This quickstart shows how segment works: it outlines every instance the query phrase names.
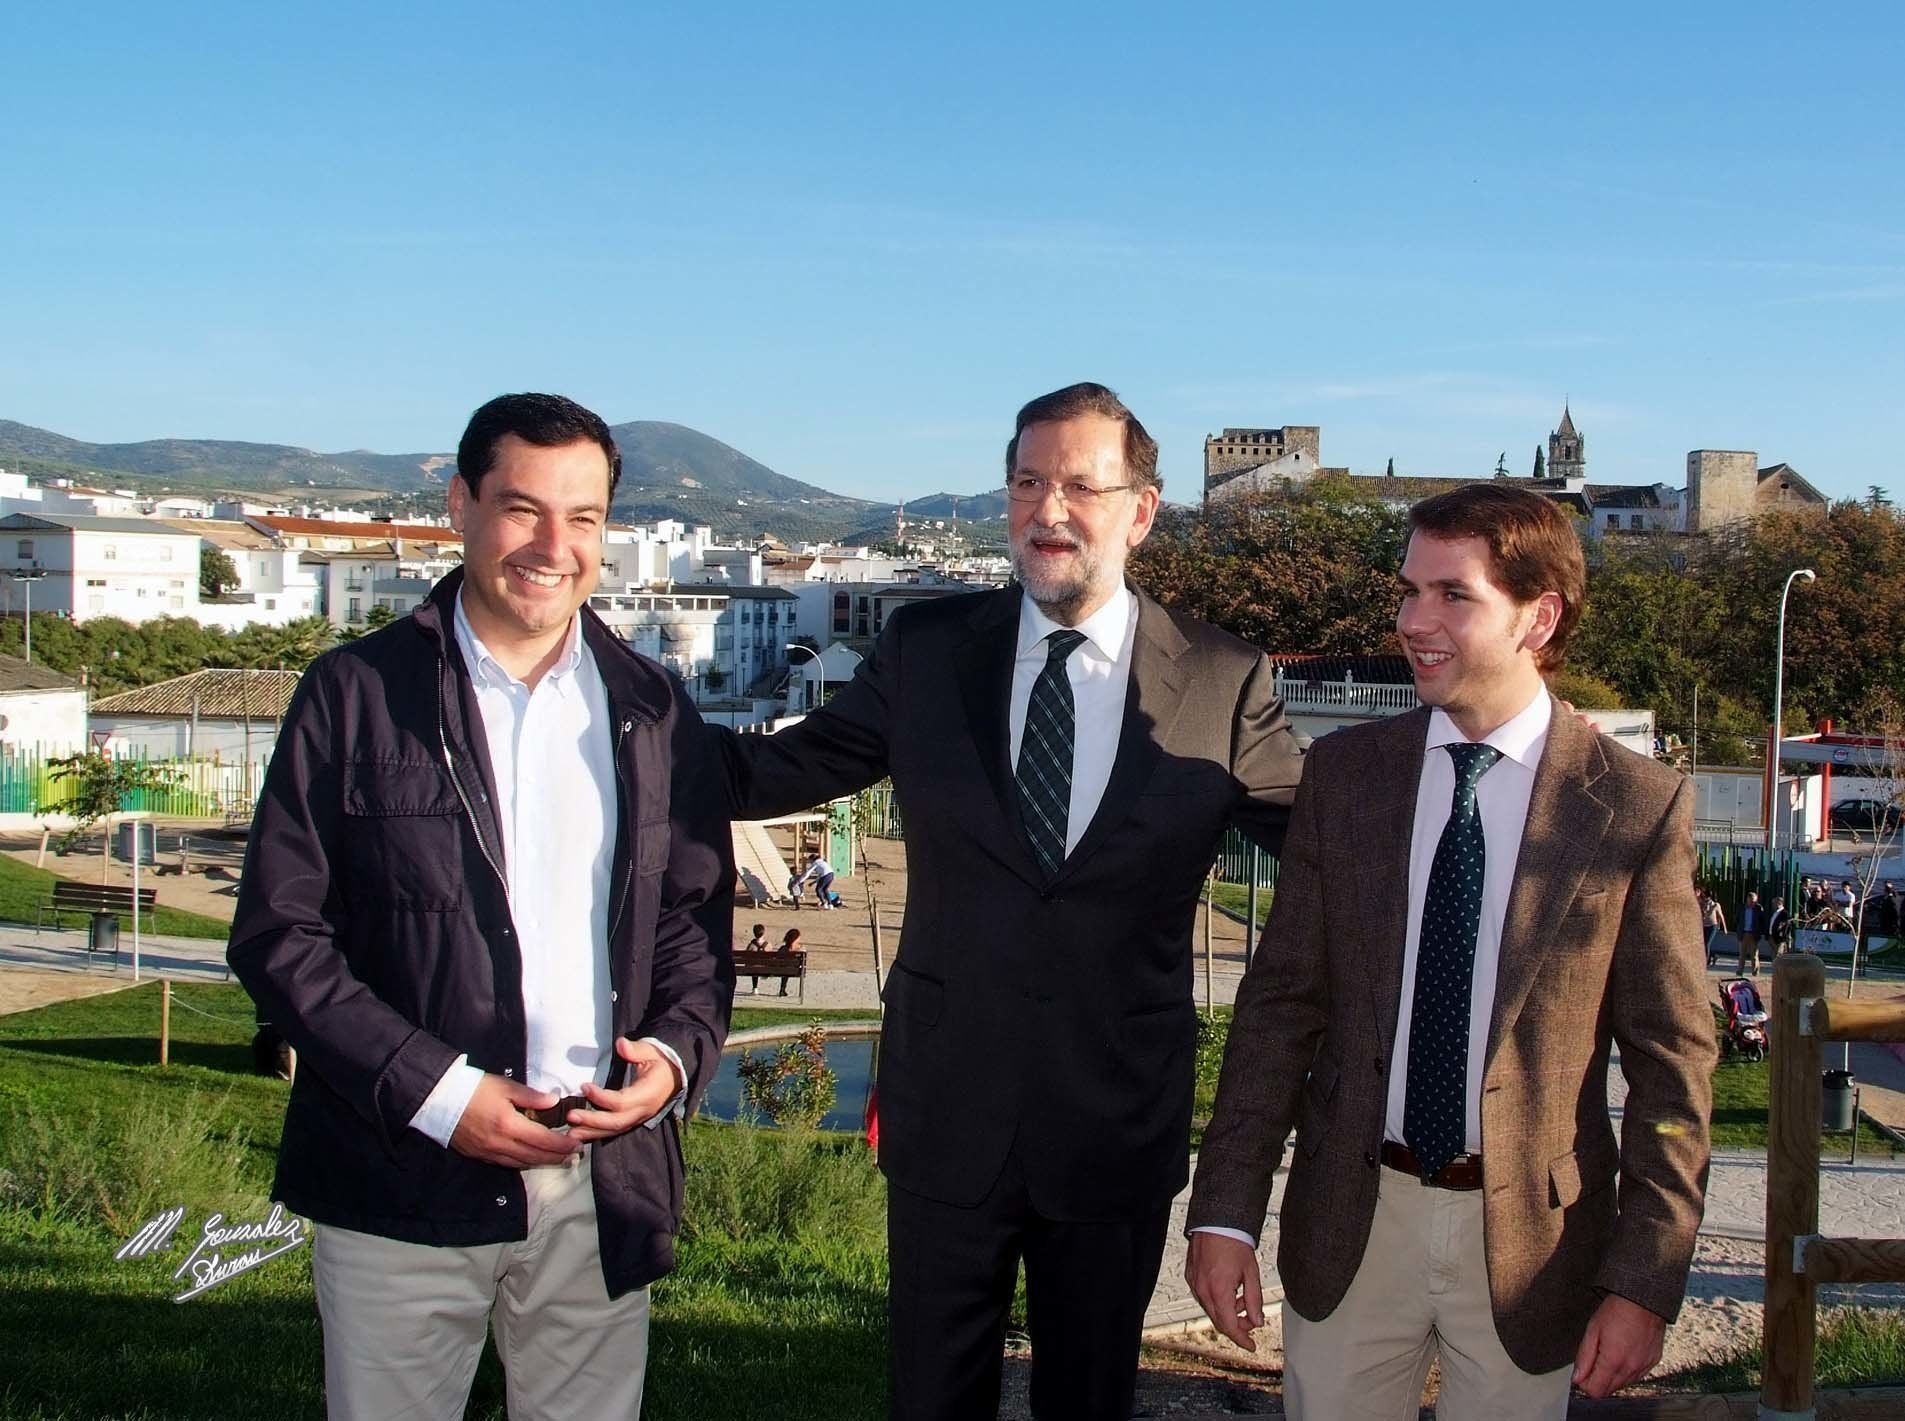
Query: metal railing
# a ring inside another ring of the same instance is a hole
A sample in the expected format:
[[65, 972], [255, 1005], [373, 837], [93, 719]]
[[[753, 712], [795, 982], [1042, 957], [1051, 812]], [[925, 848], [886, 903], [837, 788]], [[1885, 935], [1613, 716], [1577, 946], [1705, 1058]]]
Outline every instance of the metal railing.
[[1274, 678], [1273, 689], [1289, 709], [1316, 712], [1334, 711], [1368, 717], [1400, 714], [1417, 708], [1419, 701], [1414, 685], [1289, 679], [1279, 673]]
[[1790, 953], [1774, 963], [1767, 1183], [1766, 1275], [1760, 1416], [1813, 1418], [1817, 1317], [1816, 1288], [1821, 1283], [1905, 1282], [1905, 1239], [1830, 1238], [1819, 1234], [1819, 1158], [1823, 1108], [1822, 1046], [1828, 1042], [1905, 1042], [1905, 1004], [1826, 998], [1824, 963], [1810, 954]]

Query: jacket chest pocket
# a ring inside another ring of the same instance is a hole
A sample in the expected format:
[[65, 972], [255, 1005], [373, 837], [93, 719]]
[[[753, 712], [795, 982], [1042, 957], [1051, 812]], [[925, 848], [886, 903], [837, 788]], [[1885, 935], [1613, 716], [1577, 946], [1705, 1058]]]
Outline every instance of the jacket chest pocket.
[[344, 835], [342, 850], [351, 892], [366, 901], [404, 910], [437, 912], [461, 909], [466, 894], [462, 800], [446, 767], [431, 761], [363, 760], [346, 765], [343, 789]]

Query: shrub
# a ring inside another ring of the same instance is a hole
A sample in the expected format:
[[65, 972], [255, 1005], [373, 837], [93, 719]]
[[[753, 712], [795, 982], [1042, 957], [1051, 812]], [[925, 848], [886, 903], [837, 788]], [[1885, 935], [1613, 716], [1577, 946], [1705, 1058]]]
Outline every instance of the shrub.
[[825, 1063], [825, 1027], [816, 1019], [795, 1040], [783, 1044], [771, 1053], [758, 1057], [744, 1049], [737, 1066], [744, 1106], [773, 1124], [812, 1129], [833, 1107], [838, 1079]]
[[883, 1250], [885, 1221], [884, 1188], [864, 1142], [856, 1136], [806, 1131], [782, 1131], [696, 1120], [683, 1134], [687, 1168], [686, 1207], [681, 1233], [684, 1240], [792, 1240]]

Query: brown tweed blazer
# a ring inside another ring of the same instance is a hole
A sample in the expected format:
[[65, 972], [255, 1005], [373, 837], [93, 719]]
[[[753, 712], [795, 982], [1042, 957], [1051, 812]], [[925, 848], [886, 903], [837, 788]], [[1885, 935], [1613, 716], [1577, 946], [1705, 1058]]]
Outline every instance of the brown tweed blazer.
[[[1704, 1203], [1715, 1036], [1705, 998], [1700, 919], [1692, 889], [1691, 785], [1674, 771], [1605, 740], [1570, 714], [1556, 713], [1536, 775], [1505, 924], [1482, 1089], [1481, 1124], [1488, 1266], [1497, 1330], [1512, 1360], [1533, 1373], [1569, 1363], [1603, 1292], [1619, 1293], [1670, 1321], [1677, 1313]], [[1199, 1156], [1188, 1226], [1224, 1225], [1261, 1235], [1272, 1179], [1294, 1125], [1296, 1146], [1279, 1226], [1278, 1267], [1290, 1306], [1314, 1320], [1336, 1308], [1361, 1263], [1373, 1217], [1405, 943], [1410, 840], [1429, 712], [1422, 710], [1316, 740], [1298, 790], [1264, 943], [1240, 989], [1212, 1121]], [[1617, 1042], [1630, 1090], [1618, 1144], [1605, 1105], [1610, 1041]]]

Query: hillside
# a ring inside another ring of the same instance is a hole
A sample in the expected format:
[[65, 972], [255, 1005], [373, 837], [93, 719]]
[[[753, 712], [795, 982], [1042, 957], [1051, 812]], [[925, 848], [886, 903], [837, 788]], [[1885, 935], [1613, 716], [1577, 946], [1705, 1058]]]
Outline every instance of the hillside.
[[[327, 453], [285, 445], [206, 439], [159, 439], [127, 443], [92, 443], [14, 421], [0, 420], [0, 466], [42, 479], [63, 478], [148, 490], [177, 489], [250, 495], [311, 495], [330, 489], [398, 494], [437, 490], [455, 465], [451, 453], [382, 454], [362, 449]], [[624, 458], [624, 474], [613, 509], [616, 518], [638, 522], [667, 518], [711, 526], [718, 537], [737, 541], [771, 533], [786, 541], [871, 541], [891, 534], [895, 506], [841, 495], [786, 476], [704, 432], [666, 421], [630, 421], [610, 427]], [[957, 497], [961, 526], [998, 517], [1005, 507], [1002, 493]], [[938, 494], [907, 504], [910, 521], [953, 517], [954, 495]]]

